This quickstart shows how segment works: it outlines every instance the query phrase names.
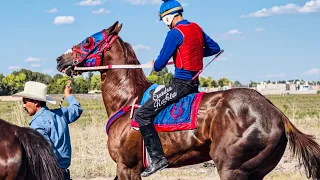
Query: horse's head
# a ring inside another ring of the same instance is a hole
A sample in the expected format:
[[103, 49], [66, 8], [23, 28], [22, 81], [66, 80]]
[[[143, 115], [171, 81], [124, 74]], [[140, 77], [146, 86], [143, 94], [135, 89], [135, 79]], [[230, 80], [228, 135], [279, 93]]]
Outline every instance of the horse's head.
[[77, 74], [79, 73], [74, 71], [75, 67], [89, 67], [102, 66], [114, 64], [126, 64], [125, 60], [126, 54], [124, 42], [118, 36], [119, 33], [122, 27], [122, 24], [118, 25], [118, 20], [110, 27], [94, 34], [84, 40], [78, 44], [74, 46], [56, 59], [57, 63], [57, 70], [61, 72], [66, 73], [68, 75]]

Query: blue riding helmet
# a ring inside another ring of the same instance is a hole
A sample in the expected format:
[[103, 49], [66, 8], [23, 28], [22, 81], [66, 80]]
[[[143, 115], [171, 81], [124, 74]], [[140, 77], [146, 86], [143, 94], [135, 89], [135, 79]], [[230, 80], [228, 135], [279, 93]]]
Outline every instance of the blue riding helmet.
[[164, 1], [160, 8], [159, 14], [160, 20], [161, 21], [163, 17], [169, 14], [180, 13], [184, 12], [183, 11], [183, 9], [181, 5], [178, 1], [174, 0], [162, 0]]

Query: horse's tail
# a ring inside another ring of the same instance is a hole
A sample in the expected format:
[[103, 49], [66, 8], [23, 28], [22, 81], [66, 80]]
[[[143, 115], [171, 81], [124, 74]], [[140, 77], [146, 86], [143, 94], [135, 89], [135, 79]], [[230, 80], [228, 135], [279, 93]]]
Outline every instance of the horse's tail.
[[24, 149], [28, 167], [34, 177], [35, 178], [41, 180], [64, 180], [64, 175], [52, 150], [51, 146], [40, 133], [30, 128], [20, 128], [16, 134], [17, 137], [22, 145]]
[[300, 166], [301, 164], [305, 167], [307, 177], [316, 180], [320, 179], [320, 148], [319, 144], [315, 141], [313, 136], [307, 135], [299, 131], [289, 120], [284, 114], [282, 117], [283, 124], [284, 122], [286, 136], [289, 141], [289, 145], [290, 149], [295, 157], [298, 157]]

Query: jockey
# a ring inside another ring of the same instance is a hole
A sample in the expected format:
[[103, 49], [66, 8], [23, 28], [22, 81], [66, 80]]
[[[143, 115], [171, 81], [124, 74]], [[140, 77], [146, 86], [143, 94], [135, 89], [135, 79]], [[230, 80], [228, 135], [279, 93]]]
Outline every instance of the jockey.
[[203, 67], [203, 58], [217, 54], [220, 50], [219, 45], [203, 32], [200, 26], [193, 22], [190, 22], [182, 17], [183, 8], [177, 0], [162, 0], [164, 1], [160, 8], [159, 17], [168, 26], [170, 30], [167, 34], [165, 41], [159, 55], [154, 64], [154, 70], [158, 72], [162, 70], [166, 65], [172, 56], [175, 64], [175, 70], [174, 77], [168, 86], [156, 91], [152, 97], [146, 101], [144, 105], [139, 108], [135, 114], [135, 118], [140, 127], [140, 131], [142, 135], [148, 152], [151, 158], [151, 163], [140, 176], [144, 177], [148, 176], [170, 165], [164, 155], [161, 142], [153, 124], [154, 119], [161, 110], [189, 94], [198, 92], [199, 82], [198, 77], [193, 80], [192, 79]]

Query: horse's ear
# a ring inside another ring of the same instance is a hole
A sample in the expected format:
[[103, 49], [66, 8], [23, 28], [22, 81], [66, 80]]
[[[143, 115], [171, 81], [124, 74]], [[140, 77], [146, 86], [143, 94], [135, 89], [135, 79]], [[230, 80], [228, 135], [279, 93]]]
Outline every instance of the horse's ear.
[[122, 29], [122, 25], [124, 24], [120, 24], [120, 25], [116, 27], [114, 32], [118, 34], [121, 30]]
[[119, 22], [117, 20], [113, 25], [106, 30], [106, 33], [109, 34], [117, 34], [121, 31], [122, 25], [121, 23], [118, 27]]

